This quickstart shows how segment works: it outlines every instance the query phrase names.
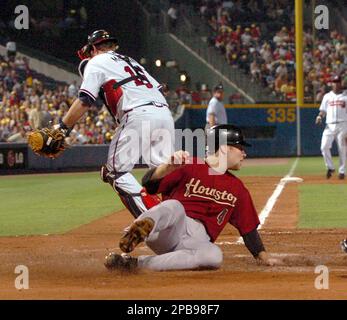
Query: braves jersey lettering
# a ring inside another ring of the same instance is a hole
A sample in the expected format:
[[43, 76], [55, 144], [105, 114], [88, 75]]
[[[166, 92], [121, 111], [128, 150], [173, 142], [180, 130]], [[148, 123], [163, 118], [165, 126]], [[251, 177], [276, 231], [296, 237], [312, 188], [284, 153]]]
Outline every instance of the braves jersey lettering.
[[331, 101], [330, 103], [329, 101], [329, 106], [332, 107], [338, 107], [345, 108], [345, 106], [346, 102], [344, 101]]
[[347, 91], [345, 91], [339, 94], [335, 94], [332, 90], [330, 92], [324, 95], [321, 105], [319, 109], [320, 111], [324, 111], [326, 114], [326, 123], [328, 124], [332, 124], [342, 122], [346, 122], [347, 120], [347, 107], [346, 109], [347, 101]]
[[228, 222], [237, 228], [242, 236], [257, 227], [259, 223], [259, 219], [248, 190], [239, 179], [229, 172], [221, 175], [209, 175], [210, 167], [205, 163], [201, 164], [201, 159], [193, 158], [193, 163], [183, 166], [166, 176], [161, 180], [158, 192], [162, 194], [163, 200], [174, 199], [180, 201], [184, 207], [187, 215], [191, 218], [199, 220], [203, 223], [213, 243]]
[[199, 197], [209, 199], [217, 203], [222, 204], [228, 205], [234, 207], [237, 200], [237, 198], [227, 191], [226, 190], [222, 191], [218, 190], [214, 188], [205, 187], [202, 185], [200, 185], [201, 181], [199, 180], [195, 180], [193, 177], [187, 185], [186, 183], [186, 191], [184, 195], [186, 197], [194, 197], [192, 196]]
[[[117, 105], [111, 105], [113, 112], [117, 112], [118, 119], [122, 117], [123, 112], [133, 109], [135, 107], [154, 102], [165, 105], [167, 105], [166, 100], [159, 90], [160, 84], [139, 64], [131, 58], [126, 58], [130, 61], [130, 65], [123, 56], [111, 51], [97, 55], [92, 58], [87, 64], [85, 69], [83, 81], [81, 85], [80, 90], [95, 100], [98, 95], [102, 86], [108, 101], [113, 94], [112, 102]], [[140, 77], [122, 85], [119, 91], [114, 93], [112, 87], [106, 84], [112, 80], [118, 83], [125, 79], [137, 75]]]

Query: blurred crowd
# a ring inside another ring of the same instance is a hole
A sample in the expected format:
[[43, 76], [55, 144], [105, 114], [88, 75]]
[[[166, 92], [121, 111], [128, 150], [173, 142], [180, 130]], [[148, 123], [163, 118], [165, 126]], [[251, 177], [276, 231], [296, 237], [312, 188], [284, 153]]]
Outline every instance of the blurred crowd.
[[[45, 83], [43, 76], [40, 80], [34, 77], [29, 65], [29, 60], [16, 54], [11, 54], [7, 57], [0, 56], [0, 142], [27, 142], [26, 134], [33, 130], [57, 124], [65, 115], [78, 93], [78, 87], [76, 82], [69, 84], [62, 84], [56, 83], [53, 88]], [[97, 107], [91, 107], [86, 115], [75, 126], [68, 139], [68, 143], [76, 145], [87, 144], [107, 144], [111, 141], [116, 127], [114, 121], [104, 105], [101, 109]], [[173, 116], [176, 120], [182, 113], [182, 107], [186, 104], [207, 104], [212, 95], [207, 85], [202, 85], [199, 90], [191, 91], [185, 84], [171, 90], [168, 85], [164, 85], [166, 98]]]
[[[201, 17], [205, 20], [214, 31], [214, 35], [209, 38], [210, 45], [215, 47], [226, 59], [231, 66], [240, 69], [250, 76], [252, 82], [257, 82], [271, 89], [273, 95], [283, 101], [295, 101], [296, 96], [295, 77], [295, 53], [294, 2], [286, 0], [264, 1], [225, 1], [203, 0], [199, 7]], [[324, 94], [328, 89], [330, 79], [333, 74], [338, 74], [346, 78], [347, 58], [347, 44], [346, 37], [334, 30], [328, 36], [313, 38], [312, 30], [305, 28], [304, 37], [304, 95], [307, 102], [319, 102]], [[234, 22], [242, 20], [242, 24]]]
[[[61, 85], [57, 84], [55, 88], [51, 89], [47, 88], [44, 82], [33, 77], [28, 60], [22, 57], [13, 57], [9, 59], [0, 56], [0, 142], [26, 142], [26, 133], [32, 130], [55, 124], [62, 118], [77, 95], [78, 89], [76, 83]], [[109, 143], [115, 130], [114, 122], [105, 107], [100, 110], [95, 107], [90, 109], [84, 118], [74, 128], [69, 139], [69, 143], [74, 144], [100, 144]]]

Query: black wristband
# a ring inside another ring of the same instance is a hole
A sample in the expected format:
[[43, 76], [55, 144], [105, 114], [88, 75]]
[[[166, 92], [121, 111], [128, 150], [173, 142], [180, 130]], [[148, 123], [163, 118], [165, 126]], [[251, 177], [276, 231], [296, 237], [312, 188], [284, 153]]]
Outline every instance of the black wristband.
[[265, 249], [257, 229], [255, 229], [245, 235], [242, 236], [245, 244], [247, 248], [255, 258], [258, 256], [261, 251], [265, 251]]
[[59, 122], [59, 128], [62, 132], [63, 130], [64, 135], [67, 137], [69, 136], [72, 130], [72, 128], [67, 127], [65, 123], [60, 119]]
[[159, 188], [160, 183], [161, 179], [159, 180], [151, 180], [151, 178], [156, 168], [152, 168], [146, 172], [142, 179], [142, 186], [144, 186], [149, 194], [156, 194]]

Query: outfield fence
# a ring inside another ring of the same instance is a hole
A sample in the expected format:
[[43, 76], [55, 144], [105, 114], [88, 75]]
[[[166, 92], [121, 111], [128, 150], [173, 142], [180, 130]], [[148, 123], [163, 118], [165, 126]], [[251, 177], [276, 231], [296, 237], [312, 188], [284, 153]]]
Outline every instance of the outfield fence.
[[[248, 157], [289, 157], [297, 155], [298, 138], [297, 133], [297, 107], [293, 104], [236, 104], [226, 106], [228, 122], [240, 126], [245, 134], [246, 138], [252, 145], [247, 151]], [[24, 170], [41, 171], [75, 170], [80, 169], [88, 170], [97, 169], [106, 162], [109, 145], [87, 145], [73, 146], [64, 152], [59, 158], [52, 160], [35, 155], [27, 145], [22, 143], [0, 143], [0, 174], [6, 174]], [[308, 104], [300, 108], [300, 149], [302, 156], [320, 156], [320, 143], [324, 126], [315, 126], [315, 118], [318, 112], [318, 105]], [[180, 133], [186, 129], [192, 132], [204, 129], [206, 121], [206, 105], [190, 105], [185, 107], [183, 115], [176, 121], [176, 149], [186, 148], [187, 144]], [[190, 142], [193, 151], [189, 150], [195, 156], [204, 156], [204, 146], [199, 138]], [[335, 144], [332, 151], [334, 155], [338, 154]]]

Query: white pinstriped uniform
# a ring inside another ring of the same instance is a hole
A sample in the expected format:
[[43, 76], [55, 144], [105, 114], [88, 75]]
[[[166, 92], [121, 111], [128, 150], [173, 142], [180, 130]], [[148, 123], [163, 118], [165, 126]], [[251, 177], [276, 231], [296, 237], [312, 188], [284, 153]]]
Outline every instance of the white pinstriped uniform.
[[339, 158], [339, 174], [345, 174], [345, 169], [347, 153], [346, 139], [347, 137], [347, 90], [337, 95], [332, 90], [329, 93], [325, 94], [321, 103], [319, 110], [326, 112], [326, 127], [323, 133], [321, 143], [321, 150], [327, 169], [334, 170], [334, 165], [332, 160], [331, 149], [333, 141], [336, 140], [338, 146]]

